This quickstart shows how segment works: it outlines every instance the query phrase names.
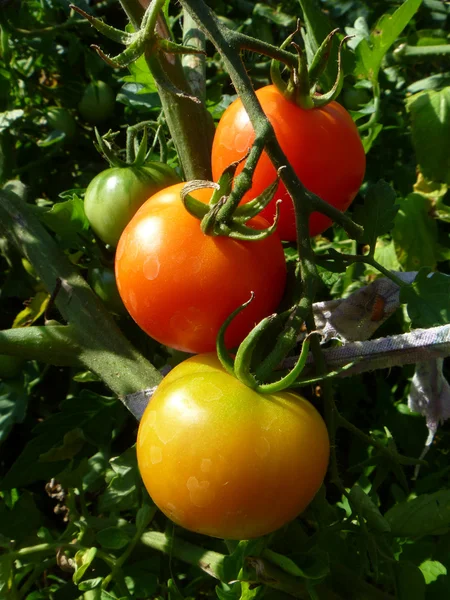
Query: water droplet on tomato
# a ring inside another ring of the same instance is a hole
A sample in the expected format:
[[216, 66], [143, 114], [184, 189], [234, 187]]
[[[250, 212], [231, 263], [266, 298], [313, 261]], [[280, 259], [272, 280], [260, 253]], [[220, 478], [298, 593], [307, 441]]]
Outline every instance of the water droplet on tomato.
[[148, 257], [143, 265], [143, 271], [144, 277], [148, 280], [152, 280], [156, 279], [159, 273], [160, 269], [160, 262], [157, 258], [153, 257]]

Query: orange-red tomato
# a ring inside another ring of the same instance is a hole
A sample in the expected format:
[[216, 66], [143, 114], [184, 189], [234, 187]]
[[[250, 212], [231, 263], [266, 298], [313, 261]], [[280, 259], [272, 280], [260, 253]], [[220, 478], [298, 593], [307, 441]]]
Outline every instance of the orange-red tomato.
[[[199, 221], [187, 212], [181, 202], [180, 195], [183, 184], [176, 184], [154, 195], [139, 209], [122, 234], [116, 251], [116, 276], [119, 292], [127, 310], [139, 326], [160, 343], [190, 353], [208, 352], [214, 349], [217, 334], [224, 321], [236, 308], [249, 299], [252, 291], [255, 295], [253, 302], [240, 313], [227, 330], [225, 341], [230, 348], [239, 344], [256, 323], [276, 309], [284, 290], [286, 271], [283, 249], [277, 233], [261, 241], [238, 241], [230, 238], [205, 236], [201, 230]], [[211, 195], [211, 190], [202, 189], [192, 195], [206, 203]], [[259, 229], [269, 226], [263, 218], [257, 217], [248, 224]]]
[[[365, 153], [356, 126], [347, 111], [338, 102], [332, 102], [324, 107], [305, 110], [285, 98], [274, 85], [260, 88], [256, 93], [264, 111], [274, 128], [278, 141], [301, 181], [307, 188], [338, 209], [346, 211], [360, 188], [365, 172]], [[227, 166], [244, 156], [254, 141], [254, 131], [241, 100], [237, 99], [225, 111], [218, 125], [213, 142], [212, 161], [213, 176], [216, 180]], [[278, 231], [281, 239], [291, 241], [296, 240], [295, 217], [292, 201], [281, 181], [273, 200], [261, 214], [271, 222], [275, 214], [275, 201], [281, 197], [282, 201]], [[254, 172], [252, 187], [243, 198], [244, 202], [256, 197], [275, 180], [276, 172], [267, 154], [263, 153]], [[310, 236], [317, 235], [329, 227], [333, 221], [316, 211], [310, 218]]]
[[223, 369], [216, 355], [207, 354], [193, 357], [177, 366], [165, 377], [147, 406], [139, 426], [137, 445], [138, 466], [145, 485], [156, 505], [174, 522], [190, 530], [217, 537], [232, 539], [248, 539], [267, 534], [281, 527], [299, 515], [313, 498], [323, 481], [327, 468], [329, 456], [329, 438], [322, 418], [312, 404], [294, 393], [261, 394], [247, 387]]

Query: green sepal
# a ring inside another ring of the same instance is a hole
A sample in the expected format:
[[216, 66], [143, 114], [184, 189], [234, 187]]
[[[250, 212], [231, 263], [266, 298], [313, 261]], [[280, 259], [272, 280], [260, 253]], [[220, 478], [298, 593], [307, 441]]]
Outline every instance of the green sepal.
[[296, 388], [297, 387], [303, 387], [319, 383], [325, 380], [334, 378], [338, 376], [344, 372], [349, 370], [357, 364], [361, 360], [356, 360], [352, 362], [326, 374], [322, 376], [305, 379], [300, 379], [292, 383], [290, 387]]
[[[199, 181], [193, 181], [183, 187], [181, 191], [181, 199], [185, 208], [191, 215], [200, 220], [201, 220], [210, 212], [210, 206], [196, 199], [188, 193], [200, 187], [194, 185], [199, 183]], [[210, 186], [202, 186], [205, 187], [210, 187], [213, 185], [217, 185], [210, 182]]]
[[303, 308], [299, 305], [295, 305], [290, 311], [285, 325], [282, 332], [278, 335], [277, 340], [273, 349], [260, 364], [256, 371], [258, 380], [263, 381], [267, 379], [275, 368], [281, 363], [296, 344], [301, 325], [303, 322]]
[[105, 54], [99, 46], [94, 44], [91, 46], [104, 61], [113, 68], [123, 68], [134, 62], [144, 53], [145, 47], [145, 43], [143, 38], [139, 37], [120, 54], [112, 58]]
[[314, 108], [314, 106], [310, 92], [310, 84], [306, 54], [297, 43], [291, 42], [297, 51], [299, 59], [298, 68], [292, 70], [288, 84], [284, 93], [285, 98], [290, 101], [295, 103], [302, 108], [306, 110]]
[[308, 356], [310, 343], [308, 338], [306, 338], [303, 343], [301, 351], [296, 364], [292, 370], [286, 375], [279, 380], [272, 383], [258, 385], [256, 389], [258, 392], [265, 393], [276, 393], [288, 388], [292, 387], [292, 385], [296, 380], [304, 369]]
[[338, 52], [338, 71], [335, 83], [329, 92], [321, 95], [315, 95], [311, 98], [313, 103], [316, 108], [322, 107], [328, 104], [332, 101], [336, 99], [340, 93], [343, 85], [344, 79], [344, 74], [342, 66], [342, 50], [343, 44], [353, 36], [345, 36], [341, 41]]
[[259, 384], [255, 377], [251, 372], [251, 362], [253, 353], [262, 335], [273, 322], [277, 315], [273, 314], [265, 318], [256, 325], [241, 343], [237, 351], [234, 366], [234, 374], [239, 380], [247, 386], [253, 389], [259, 388]]
[[108, 25], [101, 20], [90, 15], [80, 8], [70, 3], [69, 7], [89, 21], [91, 25], [106, 37], [111, 40], [124, 45], [130, 45], [136, 38], [136, 34], [128, 33]]
[[171, 41], [167, 39], [158, 37], [156, 42], [159, 49], [165, 52], [175, 54], [199, 54], [206, 55], [206, 52], [203, 50], [188, 46], [181, 45]]
[[308, 70], [309, 78], [311, 89], [315, 86], [320, 77], [323, 73], [327, 65], [329, 58], [332, 46], [334, 36], [340, 30], [336, 28], [328, 34], [328, 35], [322, 43], [315, 54]]
[[223, 196], [227, 196], [231, 193], [233, 181], [237, 168], [244, 158], [230, 164], [221, 174], [217, 183], [218, 187], [214, 189], [213, 195], [210, 201], [210, 205], [216, 205]]
[[226, 235], [231, 238], [243, 241], [253, 241], [262, 240], [273, 234], [277, 226], [279, 218], [279, 207], [281, 200], [276, 202], [276, 213], [274, 221], [272, 225], [265, 229], [254, 229], [234, 220], [231, 227], [227, 225], [219, 224], [217, 235]]
[[134, 160], [131, 166], [139, 167], [144, 165], [147, 158], [148, 138], [148, 132], [147, 127], [144, 127], [143, 135], [141, 140]]
[[[270, 78], [272, 82], [283, 95], [286, 93], [287, 83], [283, 79], [281, 75], [280, 68], [280, 61], [273, 59], [270, 66]], [[283, 50], [291, 43], [295, 36], [300, 30], [300, 24], [298, 20], [296, 30], [287, 37], [285, 41], [281, 44], [280, 49]]]
[[251, 293], [250, 299], [241, 305], [228, 316], [223, 323], [218, 333], [216, 340], [216, 350], [219, 360], [226, 371], [233, 375], [234, 375], [234, 366], [235, 362], [232, 356], [228, 351], [225, 344], [225, 333], [228, 327], [236, 316], [248, 306], [254, 300], [254, 292]]
[[98, 151], [104, 156], [109, 163], [111, 167], [118, 167], [123, 168], [128, 166], [128, 164], [117, 156], [117, 155], [107, 143], [104, 138], [107, 136], [101, 136], [97, 128], [94, 129], [97, 142], [96, 146]]
[[280, 177], [278, 171], [275, 181], [259, 195], [252, 200], [238, 207], [233, 214], [233, 221], [244, 223], [251, 218], [255, 216], [271, 202], [273, 198], [279, 183]]

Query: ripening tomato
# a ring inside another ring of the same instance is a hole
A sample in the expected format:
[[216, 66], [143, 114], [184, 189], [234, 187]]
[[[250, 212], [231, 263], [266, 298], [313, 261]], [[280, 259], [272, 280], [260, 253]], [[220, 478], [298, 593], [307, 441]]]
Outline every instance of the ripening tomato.
[[[264, 111], [274, 128], [278, 141], [301, 181], [307, 188], [338, 209], [346, 211], [360, 188], [365, 172], [365, 152], [356, 127], [348, 112], [338, 102], [332, 102], [324, 107], [306, 110], [285, 98], [274, 85], [260, 88], [256, 93]], [[225, 111], [218, 125], [213, 142], [212, 159], [213, 176], [216, 180], [227, 166], [246, 155], [254, 140], [254, 131], [241, 100], [237, 99]], [[275, 201], [282, 198], [278, 230], [281, 240], [296, 241], [295, 215], [292, 201], [281, 181], [272, 202], [260, 213], [271, 222], [275, 214]], [[275, 180], [276, 172], [267, 154], [263, 153], [254, 172], [252, 187], [244, 197], [244, 203], [257, 196]], [[333, 221], [316, 211], [310, 218], [310, 236], [317, 235], [329, 227]]]
[[[224, 237], [213, 237], [202, 234], [199, 220], [190, 215], [183, 206], [179, 195], [184, 184], [177, 184], [157, 193], [140, 208], [122, 234], [116, 251], [116, 278], [120, 295], [129, 313], [140, 327], [159, 342], [173, 348], [191, 353], [209, 352], [214, 349], [217, 334], [225, 319], [238, 307], [249, 299], [252, 291], [255, 295], [253, 302], [238, 315], [227, 330], [225, 339], [229, 348], [238, 345], [256, 323], [276, 309], [284, 291], [286, 268], [282, 245], [276, 233], [261, 241], [239, 241]], [[212, 190], [202, 189], [191, 194], [199, 200], [208, 203]], [[248, 224], [258, 229], [267, 227], [268, 223], [258, 216]]]
[[329, 456], [329, 439], [324, 421], [313, 405], [300, 396], [286, 391], [274, 394], [261, 394], [247, 387], [224, 370], [215, 354], [206, 354], [193, 357], [177, 366], [165, 377], [148, 404], [140, 423], [137, 441], [137, 453], [139, 469], [145, 485], [156, 505], [174, 522], [190, 530], [217, 537], [232, 539], [248, 539], [267, 534], [281, 527], [299, 515], [314, 497], [325, 477]]
[[88, 122], [94, 124], [98, 124], [111, 118], [114, 114], [115, 100], [115, 94], [109, 85], [102, 81], [96, 81], [87, 85], [84, 91], [83, 96], [78, 106], [79, 111], [82, 117]]

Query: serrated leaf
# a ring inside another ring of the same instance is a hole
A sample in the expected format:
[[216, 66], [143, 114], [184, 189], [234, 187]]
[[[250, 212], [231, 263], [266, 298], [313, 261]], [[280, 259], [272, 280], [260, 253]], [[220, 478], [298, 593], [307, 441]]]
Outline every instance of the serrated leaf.
[[354, 485], [350, 491], [350, 499], [354, 505], [358, 507], [360, 514], [365, 518], [370, 529], [377, 532], [384, 533], [389, 532], [390, 528], [389, 524], [381, 514], [378, 508], [371, 499], [362, 489], [359, 485]]
[[112, 460], [111, 465], [113, 475], [106, 490], [101, 496], [99, 500], [99, 508], [101, 512], [128, 510], [135, 509], [138, 501], [138, 488], [141, 484], [141, 480], [138, 469], [135, 448], [133, 447], [124, 452], [122, 455]]
[[89, 230], [89, 223], [84, 211], [84, 203], [78, 196], [74, 194], [72, 199], [57, 203], [49, 210], [40, 213], [40, 220], [63, 240], [69, 244], [76, 244], [78, 241], [78, 236]]
[[25, 307], [15, 318], [12, 327], [15, 328], [30, 326], [44, 314], [51, 296], [46, 292], [39, 292], [29, 301], [28, 301]]
[[391, 46], [397, 39], [418, 9], [422, 0], [407, 0], [392, 14], [384, 14], [376, 24], [370, 35], [370, 40], [362, 39], [355, 50], [356, 58], [355, 74], [358, 78], [367, 79], [373, 82], [377, 81], [380, 68], [384, 57]]
[[62, 403], [62, 410], [39, 423], [34, 430], [35, 437], [31, 439], [5, 476], [0, 485], [0, 489], [8, 489], [24, 486], [35, 481], [48, 479], [63, 469], [68, 462], [67, 459], [56, 462], [44, 462], [38, 460], [40, 456], [56, 447], [63, 445], [65, 434], [76, 428], [80, 428], [88, 442], [98, 445], [106, 444], [110, 440], [114, 422], [125, 418], [126, 414], [124, 407], [114, 400], [100, 396], [84, 389], [79, 396], [71, 398]]
[[442, 490], [432, 494], [425, 494], [406, 502], [399, 503], [392, 508], [384, 515], [391, 528], [392, 535], [399, 537], [418, 537], [432, 534], [447, 529], [450, 525], [450, 491], [446, 490]]
[[129, 536], [124, 530], [118, 527], [109, 527], [99, 531], [96, 536], [97, 540], [102, 547], [109, 549], [115, 549], [117, 550], [123, 548], [129, 544], [131, 538]]
[[357, 206], [354, 213], [354, 220], [358, 223], [363, 226], [364, 230], [362, 241], [370, 245], [371, 249], [375, 247], [376, 240], [378, 236], [388, 233], [394, 227], [394, 219], [398, 210], [396, 203], [396, 195], [394, 190], [387, 182], [380, 180], [374, 185], [370, 186], [367, 192], [362, 206]]
[[73, 581], [76, 585], [81, 581], [85, 573], [90, 566], [95, 557], [97, 552], [97, 548], [93, 547], [92, 548], [80, 550], [76, 553], [75, 558], [76, 570], [73, 576]]
[[425, 177], [433, 181], [450, 184], [450, 86], [438, 91], [431, 90], [414, 95], [407, 99], [406, 104], [411, 117], [412, 135], [418, 163]]
[[419, 272], [412, 284], [405, 286], [400, 289], [400, 301], [407, 304], [407, 310], [412, 323], [412, 328], [429, 328], [450, 323], [450, 276], [439, 273], [434, 273], [430, 276], [430, 269], [422, 268]]
[[47, 452], [41, 454], [38, 461], [45, 462], [55, 462], [73, 458], [81, 449], [84, 445], [86, 440], [82, 431], [80, 428], [75, 428], [64, 435], [63, 441], [62, 445], [53, 448]]
[[402, 267], [406, 271], [416, 271], [425, 266], [432, 268], [436, 267], [438, 234], [436, 221], [430, 216], [430, 202], [420, 194], [412, 193], [405, 199], [398, 199], [399, 210], [395, 219], [395, 224], [392, 234], [394, 240], [397, 256]]
[[25, 417], [29, 399], [29, 393], [22, 381], [17, 380], [12, 382], [0, 382], [0, 442], [6, 439], [11, 429], [15, 423], [21, 423]]
[[424, 578], [419, 568], [411, 562], [405, 561], [393, 563], [397, 595], [397, 600], [425, 600], [426, 586]]

